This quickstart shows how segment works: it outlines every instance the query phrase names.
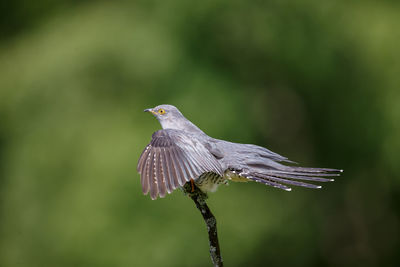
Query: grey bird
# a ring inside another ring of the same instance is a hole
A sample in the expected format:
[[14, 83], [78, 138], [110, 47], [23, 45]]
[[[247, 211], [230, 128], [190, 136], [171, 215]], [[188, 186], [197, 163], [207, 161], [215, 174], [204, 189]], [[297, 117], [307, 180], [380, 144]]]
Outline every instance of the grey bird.
[[240, 144], [217, 139], [210, 137], [195, 125], [183, 116], [177, 108], [171, 105], [160, 105], [154, 108], [146, 109], [145, 112], [151, 112], [160, 122], [162, 129], [153, 133], [151, 142], [146, 147], [139, 158], [137, 169], [141, 176], [141, 183], [143, 192], [146, 196], [150, 191], [150, 195], [153, 200], [158, 196], [162, 197], [189, 182], [193, 183], [204, 193], [215, 191], [219, 184], [230, 181], [243, 182], [253, 181], [291, 192], [290, 186], [298, 186], [317, 189], [322, 186], [304, 182], [304, 181], [321, 182], [335, 181], [331, 177], [340, 175], [343, 170], [323, 168], [313, 168], [283, 165], [283, 163], [295, 163], [286, 158], [263, 147], [251, 144]]

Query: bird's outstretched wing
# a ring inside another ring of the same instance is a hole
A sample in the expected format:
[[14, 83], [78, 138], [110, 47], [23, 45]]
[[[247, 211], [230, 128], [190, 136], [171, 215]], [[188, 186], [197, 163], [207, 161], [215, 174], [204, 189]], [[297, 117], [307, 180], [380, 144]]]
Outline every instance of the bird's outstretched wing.
[[161, 198], [178, 187], [182, 186], [191, 179], [195, 179], [205, 172], [213, 172], [223, 176], [223, 171], [221, 166], [214, 156], [205, 148], [203, 144], [197, 140], [196, 136], [183, 131], [171, 129], [164, 129], [155, 132], [152, 136], [151, 142], [146, 146], [139, 159], [137, 169], [141, 176], [141, 181], [143, 193], [146, 194], [150, 191], [150, 195], [152, 199], [156, 199], [158, 194]]

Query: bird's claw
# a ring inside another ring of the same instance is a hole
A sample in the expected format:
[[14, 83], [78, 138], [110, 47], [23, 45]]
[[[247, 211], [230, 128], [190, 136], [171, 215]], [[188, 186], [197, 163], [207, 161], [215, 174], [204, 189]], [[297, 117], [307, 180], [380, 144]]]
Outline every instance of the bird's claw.
[[190, 180], [191, 186], [191, 193], [193, 193], [195, 191], [194, 180], [192, 179]]

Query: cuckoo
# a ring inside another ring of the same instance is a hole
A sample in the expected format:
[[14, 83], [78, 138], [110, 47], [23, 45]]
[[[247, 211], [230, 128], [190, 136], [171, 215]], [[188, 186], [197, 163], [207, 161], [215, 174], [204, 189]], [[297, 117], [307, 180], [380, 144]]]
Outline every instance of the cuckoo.
[[317, 189], [322, 187], [312, 182], [330, 182], [335, 180], [331, 177], [339, 176], [342, 170], [326, 168], [315, 168], [292, 166], [296, 163], [263, 147], [251, 144], [242, 144], [216, 139], [209, 136], [187, 119], [183, 115], [177, 108], [171, 105], [160, 105], [154, 108], [146, 109], [145, 112], [150, 112], [157, 118], [163, 128], [153, 133], [151, 142], [146, 146], [139, 159], [137, 169], [141, 177], [142, 190], [146, 196], [149, 192], [151, 198], [164, 197], [188, 182], [196, 186], [204, 193], [215, 191], [220, 184], [230, 182], [244, 182], [253, 181], [291, 192], [291, 186], [297, 186]]

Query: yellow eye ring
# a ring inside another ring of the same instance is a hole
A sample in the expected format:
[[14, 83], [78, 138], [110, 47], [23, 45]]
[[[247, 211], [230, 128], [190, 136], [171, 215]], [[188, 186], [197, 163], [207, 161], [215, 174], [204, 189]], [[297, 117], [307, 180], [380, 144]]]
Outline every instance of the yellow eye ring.
[[159, 114], [162, 115], [166, 113], [164, 109], [160, 108], [158, 111]]

